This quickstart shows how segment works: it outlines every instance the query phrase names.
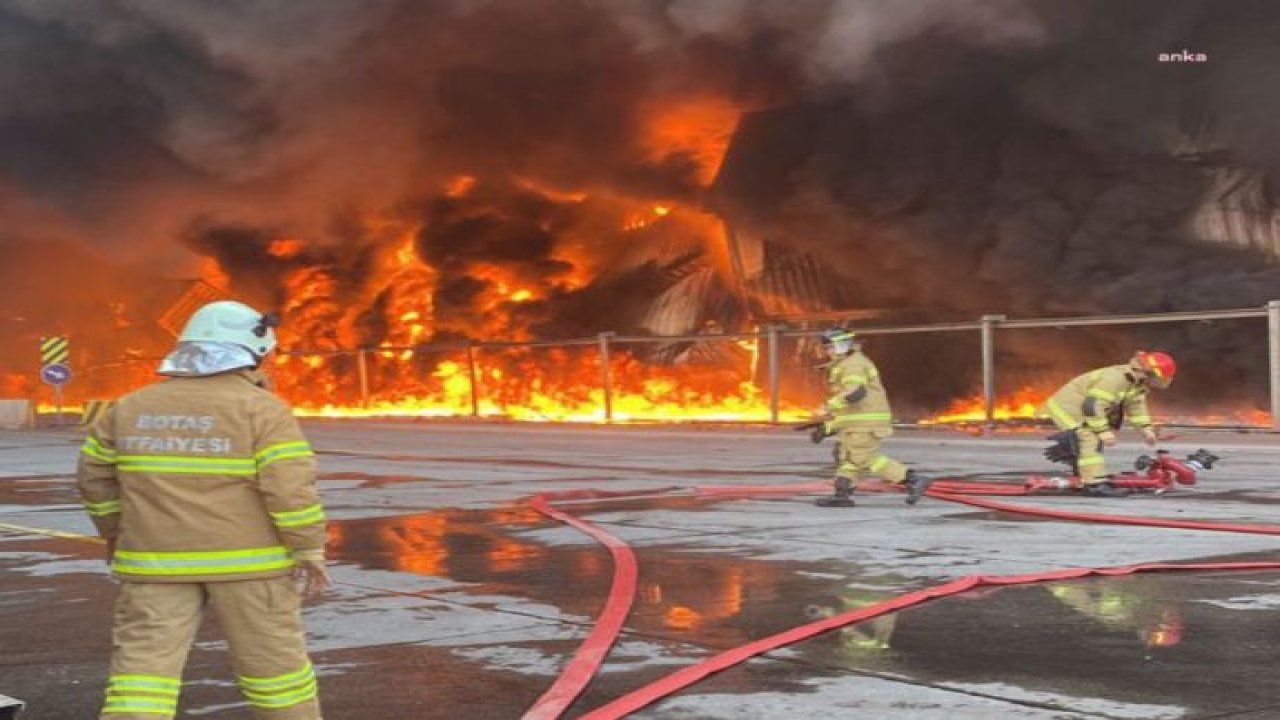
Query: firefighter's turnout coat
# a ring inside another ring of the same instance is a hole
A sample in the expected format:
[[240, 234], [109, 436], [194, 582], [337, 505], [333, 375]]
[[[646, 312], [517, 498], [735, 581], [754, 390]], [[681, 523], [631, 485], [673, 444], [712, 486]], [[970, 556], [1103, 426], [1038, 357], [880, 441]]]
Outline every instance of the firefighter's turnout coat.
[[1136, 428], [1149, 428], [1152, 423], [1147, 401], [1148, 389], [1145, 381], [1136, 376], [1128, 365], [1114, 365], [1093, 370], [1076, 377], [1058, 390], [1046, 403], [1045, 410], [1060, 429], [1074, 429], [1082, 426], [1096, 433], [1119, 429], [1125, 419]]
[[889, 401], [877, 368], [870, 358], [858, 349], [835, 360], [828, 366], [827, 379], [830, 394], [825, 403], [825, 409], [829, 415], [828, 430], [838, 434], [837, 463], [837, 477], [855, 484], [862, 474], [875, 474], [891, 482], [900, 483], [906, 478], [907, 467], [879, 451], [881, 442], [892, 434], [892, 416]]
[[306, 654], [298, 590], [291, 575], [296, 557], [322, 560], [326, 519], [316, 490], [314, 454], [287, 406], [262, 386], [261, 375], [245, 370], [207, 376], [171, 378], [122, 397], [93, 427], [82, 447], [77, 479], [85, 507], [113, 552], [111, 566], [121, 585], [116, 601], [111, 662], [101, 720], [165, 720], [177, 712], [185, 660], [205, 606], [211, 607], [226, 638], [240, 689], [257, 720], [319, 720], [316, 673]]
[[854, 351], [832, 362], [827, 371], [829, 395], [824, 407], [831, 416], [829, 428], [835, 431], [856, 427], [865, 430], [891, 428], [891, 411], [888, 399], [877, 368], [870, 358], [860, 351]]
[[80, 453], [79, 484], [84, 504], [103, 538], [114, 544], [113, 573], [121, 579], [138, 582], [180, 582], [234, 580], [290, 574], [294, 565], [292, 552], [323, 551], [326, 519], [316, 491], [314, 454], [286, 404], [256, 383], [255, 373], [242, 371], [203, 377], [175, 378], [156, 383], [121, 398], [92, 429]]
[[1141, 429], [1151, 428], [1152, 422], [1147, 401], [1148, 388], [1144, 380], [1135, 375], [1129, 365], [1114, 365], [1093, 370], [1076, 377], [1061, 388], [1047, 401], [1042, 412], [1050, 417], [1059, 429], [1073, 431], [1077, 450], [1076, 468], [1082, 481], [1091, 484], [1106, 481], [1107, 473], [1100, 433], [1118, 430], [1126, 420], [1132, 425]]

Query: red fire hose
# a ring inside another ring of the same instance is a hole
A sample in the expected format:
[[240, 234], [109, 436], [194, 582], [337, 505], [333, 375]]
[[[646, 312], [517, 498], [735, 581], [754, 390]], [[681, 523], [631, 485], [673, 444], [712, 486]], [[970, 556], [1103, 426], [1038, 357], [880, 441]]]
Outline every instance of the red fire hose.
[[[579, 720], [615, 720], [691, 685], [708, 676], [769, 651], [842, 627], [936, 599], [963, 593], [979, 587], [1020, 585], [1096, 576], [1112, 576], [1154, 571], [1195, 571], [1280, 570], [1280, 562], [1182, 564], [1154, 563], [1106, 568], [1072, 568], [1015, 576], [969, 576], [906, 594], [879, 603], [794, 628], [727, 651], [673, 673], [618, 698], [582, 716]], [[596, 538], [609, 549], [615, 560], [614, 576], [608, 599], [596, 625], [555, 683], [522, 718], [526, 720], [552, 720], [559, 718], [589, 682], [620, 633], [636, 589], [636, 559], [626, 544], [598, 527], [553, 508], [545, 495], [533, 499], [533, 507]], [[1059, 511], [964, 496], [976, 494], [997, 495], [1027, 495], [1025, 487], [1003, 483], [969, 483], [961, 481], [936, 481], [929, 490], [930, 497], [1000, 511], [1077, 521], [1271, 535], [1280, 535], [1280, 526], [1168, 520], [1106, 514]], [[705, 495], [777, 494], [785, 491], [782, 486], [767, 486], [759, 489], [713, 486], [694, 490]], [[578, 491], [564, 495], [599, 497], [634, 495]], [[791, 486], [791, 491], [815, 489], [811, 483]]]
[[1267, 535], [1280, 535], [1280, 526], [1270, 525], [1246, 525], [1197, 521], [1187, 521], [1094, 513], [1082, 513], [1048, 509], [969, 497], [962, 497], [957, 494], [941, 492], [935, 493], [930, 489], [930, 497], [998, 511], [1084, 522], [1091, 522], [1182, 529], [1202, 530]]
[[[595, 675], [609, 650], [617, 639], [635, 596], [638, 572], [635, 554], [626, 543], [595, 525], [558, 510], [551, 506], [546, 496], [533, 497], [531, 504], [538, 511], [573, 527], [593, 537], [608, 549], [614, 561], [613, 580], [607, 600], [592, 630], [584, 640], [576, 654], [556, 681], [521, 718], [525, 720], [555, 720], [568, 708]], [[593, 498], [611, 495], [587, 491], [571, 494], [580, 497], [585, 496]], [[563, 498], [570, 493], [559, 494]], [[611, 494], [616, 498], [622, 494]]]
[[846, 625], [870, 619], [939, 598], [960, 594], [979, 587], [1020, 585], [1080, 578], [1097, 575], [1109, 576], [1156, 571], [1280, 570], [1280, 562], [1250, 563], [1198, 564], [1193, 565], [1151, 564], [1106, 568], [1073, 568], [1019, 576], [968, 576], [929, 588], [905, 594], [877, 604], [804, 625], [731, 649], [689, 667], [684, 668], [612, 701], [582, 716], [578, 720], [615, 720], [697, 682], [710, 675], [764, 653]]

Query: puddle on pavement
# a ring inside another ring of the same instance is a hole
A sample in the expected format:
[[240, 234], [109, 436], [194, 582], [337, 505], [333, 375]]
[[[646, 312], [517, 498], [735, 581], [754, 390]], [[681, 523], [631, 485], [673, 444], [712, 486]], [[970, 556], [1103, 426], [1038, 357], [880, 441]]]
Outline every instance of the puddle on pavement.
[[[1166, 573], [1050, 583], [993, 590], [930, 603], [807, 642], [799, 654], [806, 661], [843, 668], [854, 667], [902, 674], [926, 683], [977, 684], [1001, 683], [1041, 692], [1084, 697], [1097, 696], [1130, 703], [1183, 706], [1201, 711], [1256, 707], [1275, 702], [1276, 688], [1271, 672], [1280, 631], [1272, 616], [1280, 604], [1280, 573]], [[865, 601], [856, 595], [836, 603], [855, 606]], [[1241, 602], [1258, 609], [1239, 610]]]
[[[776, 655], [810, 668], [771, 682], [794, 683], [824, 669], [882, 672], [933, 684], [1006, 684], [1035, 692], [1214, 710], [1263, 705], [1276, 699], [1272, 670], [1280, 634], [1273, 612], [1280, 607], [1280, 573], [1162, 573], [985, 590], [938, 601], [822, 635]], [[640, 634], [716, 648], [731, 647], [894, 596], [903, 588], [932, 584], [888, 575], [859, 575], [856, 565], [760, 561], [672, 545], [639, 547], [640, 584], [627, 628]], [[573, 616], [595, 617], [603, 602], [613, 571], [606, 551], [594, 545], [549, 545], [522, 531], [559, 525], [528, 507], [494, 510], [445, 510], [409, 516], [335, 522], [331, 540], [334, 558], [368, 568], [434, 575], [469, 584], [466, 594], [511, 597], [554, 606]], [[608, 510], [659, 508], [697, 511], [721, 501], [687, 497], [666, 497], [609, 503]]]
[[54, 504], [79, 503], [79, 499], [76, 491], [74, 478], [64, 475], [33, 475], [29, 476], [0, 478], [0, 504], [21, 505], [50, 505]]

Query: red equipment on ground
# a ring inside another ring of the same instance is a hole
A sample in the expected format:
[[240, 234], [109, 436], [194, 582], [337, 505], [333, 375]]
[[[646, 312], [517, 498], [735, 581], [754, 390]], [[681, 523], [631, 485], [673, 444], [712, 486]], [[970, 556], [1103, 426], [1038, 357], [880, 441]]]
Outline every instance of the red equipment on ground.
[[[1136, 472], [1125, 472], [1112, 475], [1108, 481], [1115, 487], [1137, 492], [1163, 493], [1178, 485], [1191, 486], [1197, 484], [1198, 472], [1210, 469], [1221, 457], [1203, 449], [1199, 449], [1182, 460], [1177, 459], [1168, 451], [1158, 450], [1154, 456], [1143, 455], [1135, 461]], [[1079, 477], [1047, 476], [1038, 474], [1029, 476], [1024, 486], [1027, 492], [1077, 490], [1083, 487]]]

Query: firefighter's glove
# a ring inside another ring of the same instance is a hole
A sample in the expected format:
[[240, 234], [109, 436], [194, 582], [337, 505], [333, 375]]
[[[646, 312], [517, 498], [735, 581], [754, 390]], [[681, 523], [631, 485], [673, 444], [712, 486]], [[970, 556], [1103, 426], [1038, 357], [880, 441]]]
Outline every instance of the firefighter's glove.
[[1160, 434], [1153, 428], [1147, 427], [1145, 428], [1141, 428], [1140, 432], [1142, 433], [1145, 443], [1149, 446], [1154, 446], [1160, 441]]
[[1117, 440], [1116, 435], [1112, 430], [1105, 430], [1096, 434], [1102, 446], [1105, 447], [1115, 445]]
[[313, 597], [321, 593], [332, 585], [332, 581], [325, 565], [323, 550], [316, 550], [312, 551], [296, 551], [293, 555], [295, 563], [294, 577], [303, 583], [303, 594], [307, 597]]
[[832, 433], [828, 429], [826, 422], [818, 422], [820, 423], [815, 423], [810, 432], [810, 439], [815, 444], [819, 444]]

